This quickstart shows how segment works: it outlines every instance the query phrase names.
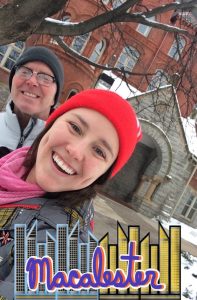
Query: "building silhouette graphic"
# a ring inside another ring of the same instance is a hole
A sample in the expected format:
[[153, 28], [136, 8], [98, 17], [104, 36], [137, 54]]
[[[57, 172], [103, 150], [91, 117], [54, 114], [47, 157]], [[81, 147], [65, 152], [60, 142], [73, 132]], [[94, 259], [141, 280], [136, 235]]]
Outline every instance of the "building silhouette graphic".
[[25, 272], [25, 263], [30, 256], [42, 257], [47, 255], [51, 257], [53, 261], [53, 266], [54, 274], [58, 271], [64, 271], [67, 273], [72, 269], [78, 269], [83, 273], [91, 270], [92, 256], [94, 250], [98, 244], [98, 240], [90, 233], [88, 233], [88, 243], [79, 243], [79, 223], [78, 221], [69, 233], [68, 225], [62, 224], [57, 225], [55, 237], [46, 231], [46, 242], [42, 243], [38, 242], [37, 220], [35, 222], [27, 234], [27, 230], [26, 225], [15, 225], [15, 238], [16, 242], [15, 249], [15, 299], [52, 299], [56, 300], [61, 299], [98, 299], [98, 290], [83, 290], [79, 291], [62, 289], [54, 292], [55, 293], [48, 292], [44, 284], [39, 284], [37, 291], [32, 291], [28, 289], [27, 280], [27, 275]]
[[[108, 233], [98, 241], [91, 233], [88, 233], [88, 239], [87, 243], [79, 243], [79, 221], [70, 231], [67, 225], [58, 223], [54, 237], [51, 233], [46, 231], [46, 242], [42, 243], [38, 241], [37, 221], [36, 220], [31, 229], [27, 232], [26, 225], [15, 225], [15, 299], [19, 300], [26, 299], [48, 299], [52, 300], [67, 299], [104, 299], [147, 299], [181, 299], [181, 283], [180, 279], [181, 257], [181, 241], [180, 226], [170, 226], [168, 235], [160, 223], [158, 227], [158, 244], [151, 244], [149, 232], [144, 238], [140, 238], [140, 226], [128, 226], [128, 235], [117, 221], [117, 244], [110, 244]], [[119, 256], [128, 254], [128, 246], [130, 241], [135, 241], [136, 245], [136, 253], [143, 258], [141, 262], [136, 262], [134, 266], [134, 271], [140, 270], [155, 269], [160, 272], [160, 283], [164, 283], [166, 287], [164, 291], [155, 291], [150, 285], [136, 289], [131, 286], [127, 288], [119, 290], [115, 288], [102, 288], [98, 290], [91, 289], [87, 290], [83, 289], [81, 291], [60, 289], [52, 293], [46, 290], [45, 284], [39, 284], [38, 288], [35, 292], [28, 289], [27, 280], [25, 270], [25, 263], [30, 256], [35, 256], [42, 257], [47, 255], [51, 257], [53, 261], [53, 272], [64, 271], [68, 274], [71, 269], [78, 269], [83, 273], [92, 272], [92, 256], [94, 251], [98, 244], [104, 248], [106, 260], [106, 268], [115, 272], [118, 268], [127, 273], [127, 261], [122, 261]]]
[[181, 230], [180, 226], [170, 226], [169, 231], [169, 237], [160, 223], [159, 222], [158, 235], [158, 244], [150, 244], [150, 233], [141, 239], [140, 236], [140, 226], [128, 226], [128, 233], [127, 236], [120, 224], [117, 221], [117, 244], [110, 244], [108, 232], [98, 243], [105, 249], [106, 257], [106, 268], [113, 270], [120, 268], [126, 271], [127, 267], [127, 262], [119, 260], [121, 254], [128, 253], [128, 244], [131, 240], [136, 242], [136, 253], [142, 256], [142, 261], [135, 263], [135, 271], [140, 270], [146, 270], [150, 268], [153, 268], [160, 271], [160, 283], [164, 283], [166, 286], [165, 290], [159, 292], [154, 290], [149, 286], [137, 289], [130, 287], [126, 289], [120, 290], [112, 288], [106, 289], [100, 289], [100, 299], [112, 299], [112, 294], [114, 299], [142, 299], [146, 300], [153, 299], [157, 300], [160, 299], [177, 299], [181, 300], [181, 279], [180, 275], [181, 265]]
[[15, 287], [18, 292], [24, 293], [25, 291], [25, 283], [24, 268], [26, 260], [26, 251], [27, 247], [26, 242], [26, 226], [24, 225], [20, 225], [22, 226], [18, 227], [16, 232], [15, 233], [17, 232], [17, 239], [15, 239], [16, 243], [15, 244], [15, 249], [20, 249], [20, 251], [16, 252], [15, 253], [15, 278], [17, 278], [17, 280], [15, 280]]

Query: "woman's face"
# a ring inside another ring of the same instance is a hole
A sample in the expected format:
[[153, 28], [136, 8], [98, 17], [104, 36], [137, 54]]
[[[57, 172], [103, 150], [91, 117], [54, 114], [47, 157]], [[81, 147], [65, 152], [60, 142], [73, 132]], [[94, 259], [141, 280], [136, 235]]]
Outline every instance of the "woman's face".
[[105, 117], [99, 113], [93, 110], [84, 108], [78, 108], [69, 111], [58, 118], [49, 130], [44, 136], [39, 144], [36, 162], [33, 168], [27, 178], [27, 182], [36, 183], [44, 190], [48, 192], [56, 192], [76, 190], [81, 189], [88, 186], [106, 172], [116, 159], [119, 151], [119, 142], [117, 133], [111, 122]]

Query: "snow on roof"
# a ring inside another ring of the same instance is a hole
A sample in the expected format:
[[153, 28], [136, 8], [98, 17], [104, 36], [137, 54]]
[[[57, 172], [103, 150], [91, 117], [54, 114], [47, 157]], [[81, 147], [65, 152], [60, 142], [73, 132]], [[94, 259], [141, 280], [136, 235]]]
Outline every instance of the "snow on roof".
[[114, 79], [114, 82], [110, 88], [110, 90], [115, 92], [121, 96], [126, 99], [135, 96], [142, 94], [141, 91], [137, 90], [136, 88], [131, 85], [127, 83], [121, 78], [120, 78], [117, 76], [111, 71], [105, 71], [103, 72], [109, 76]]

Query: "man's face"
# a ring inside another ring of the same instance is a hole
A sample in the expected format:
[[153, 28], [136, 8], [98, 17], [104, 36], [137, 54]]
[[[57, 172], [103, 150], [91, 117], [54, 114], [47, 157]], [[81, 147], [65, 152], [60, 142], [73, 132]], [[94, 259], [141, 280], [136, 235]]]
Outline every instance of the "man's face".
[[[49, 86], [42, 85], [38, 82], [36, 74], [32, 74], [32, 76], [28, 79], [23, 78], [20, 74], [16, 72], [12, 80], [11, 97], [15, 107], [15, 113], [18, 109], [22, 113], [30, 116], [34, 116], [37, 118], [45, 120], [48, 118], [51, 106], [54, 105], [54, 99], [57, 89], [56, 82], [51, 82]], [[26, 67], [37, 73], [43, 73], [54, 77], [52, 70], [44, 63], [37, 61], [32, 61], [34, 62], [29, 62], [23, 65]]]

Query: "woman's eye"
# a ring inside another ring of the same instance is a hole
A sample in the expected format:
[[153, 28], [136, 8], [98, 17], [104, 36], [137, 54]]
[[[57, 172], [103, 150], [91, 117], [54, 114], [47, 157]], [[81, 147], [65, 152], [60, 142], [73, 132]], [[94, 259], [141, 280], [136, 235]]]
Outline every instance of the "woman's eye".
[[94, 150], [96, 153], [96, 154], [105, 159], [106, 157], [106, 156], [103, 150], [98, 147], [95, 147]]
[[82, 134], [82, 132], [79, 126], [72, 122], [69, 123], [71, 127], [74, 131], [80, 135]]

